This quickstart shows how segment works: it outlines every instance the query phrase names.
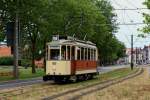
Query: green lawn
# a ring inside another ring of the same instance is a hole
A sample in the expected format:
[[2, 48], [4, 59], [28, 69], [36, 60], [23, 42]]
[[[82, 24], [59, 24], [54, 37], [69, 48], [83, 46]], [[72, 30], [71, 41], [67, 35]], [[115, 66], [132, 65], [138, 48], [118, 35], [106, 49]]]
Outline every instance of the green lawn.
[[113, 78], [118, 78], [123, 77], [129, 74], [130, 73], [132, 73], [136, 71], [137, 69], [138, 68], [134, 68], [132, 71], [131, 68], [121, 68], [123, 69], [119, 69], [105, 73], [97, 77], [104, 80], [110, 78], [108, 79]]
[[82, 82], [83, 81], [73, 84], [75, 83], [71, 84], [76, 86], [80, 85], [83, 85], [84, 86], [95, 83], [100, 82], [107, 80], [114, 79], [115, 78], [119, 78], [127, 76], [129, 74], [133, 73], [138, 70], [138, 68], [134, 68], [132, 71], [131, 68], [120, 68], [122, 69], [118, 69], [105, 73], [95, 76], [95, 78], [91, 80], [84, 81]]
[[[134, 68], [133, 72], [130, 68], [121, 68], [123, 69], [119, 69], [112, 71], [102, 74], [96, 76], [96, 79], [90, 80], [86, 82], [92, 81], [96, 81], [100, 80], [100, 81], [114, 78], [123, 77], [129, 74], [129, 73], [133, 73], [136, 69], [137, 71], [137, 68]], [[35, 72], [37, 73], [33, 74], [32, 73], [31, 67], [30, 67], [26, 69], [22, 67], [19, 67], [19, 79], [25, 79], [39, 77], [43, 76], [45, 73], [44, 74], [44, 69], [39, 68], [35, 70], [37, 71]], [[10, 80], [14, 80], [13, 76], [0, 76], [0, 82]], [[12, 67], [7, 67], [7, 66], [5, 67], [0, 67], [0, 73], [3, 72], [12, 72]]]
[[[28, 87], [21, 91], [29, 91], [26, 93], [21, 95], [17, 95], [17, 97], [15, 96], [10, 99], [15, 100], [19, 100], [24, 98], [25, 97], [27, 98], [25, 99], [34, 98], [41, 99], [41, 95], [43, 96], [48, 95], [50, 96], [51, 95], [65, 91], [72, 90], [76, 88], [82, 88], [89, 85], [100, 83], [106, 80], [112, 79], [114, 78], [118, 78], [126, 76], [129, 74], [134, 73], [138, 70], [138, 68], [134, 68], [134, 70], [132, 70], [129, 68], [125, 68], [121, 69], [113, 70], [113, 71], [102, 74], [96, 76], [95, 79], [84, 81], [73, 83], [64, 84], [60, 85], [56, 84], [55, 86], [55, 84], [52, 86], [48, 84], [39, 84], [33, 85]], [[21, 70], [20, 73], [22, 70], [22, 76], [19, 77], [22, 77], [22, 79], [31, 77], [32, 76], [33, 76], [31, 73], [31, 68], [29, 69], [19, 69]], [[44, 71], [40, 69], [36, 71], [39, 73], [36, 73], [40, 76], [41, 74], [45, 74], [42, 72]], [[5, 93], [7, 94], [3, 94], [0, 96], [6, 96], [9, 94]], [[40, 92], [36, 90], [43, 88], [45, 89], [40, 90]], [[36, 76], [36, 75], [34, 76], [35, 78]], [[30, 89], [32, 90], [29, 90]]]
[[[44, 75], [44, 69], [40, 68], [38, 68], [37, 67], [36, 72], [37, 73], [33, 74], [32, 73], [31, 67], [30, 67], [26, 69], [22, 67], [19, 67], [19, 79], [26, 79], [31, 78], [40, 77]], [[6, 67], [8, 66], [4, 67], [0, 67], [0, 73], [2, 73], [7, 72], [5, 73], [9, 72], [12, 72], [13, 70], [11, 66]], [[0, 76], [0, 82], [10, 80], [14, 80], [13, 76], [11, 75], [7, 76]]]

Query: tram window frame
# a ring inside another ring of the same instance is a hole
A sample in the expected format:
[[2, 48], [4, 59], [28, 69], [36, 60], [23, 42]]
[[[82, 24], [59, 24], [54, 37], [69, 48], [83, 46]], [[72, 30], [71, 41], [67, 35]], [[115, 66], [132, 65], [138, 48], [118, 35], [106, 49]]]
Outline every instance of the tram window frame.
[[[59, 59], [60, 55], [60, 49], [50, 49], [50, 52], [49, 55], [50, 53], [49, 60], [61, 60]], [[53, 53], [51, 52], [55, 52], [55, 54]], [[56, 52], [56, 50], [57, 50], [57, 51]], [[57, 54], [57, 55], [56, 56], [56, 54]], [[54, 55], [54, 56], [53, 57], [53, 55]]]
[[90, 47], [90, 60], [92, 60], [92, 49]]
[[61, 45], [61, 60], [66, 60], [66, 45]]
[[91, 60], [93, 60], [93, 49], [91, 49]]
[[96, 49], [94, 49], [94, 60], [96, 60]]
[[67, 53], [66, 51], [67, 55], [67, 59], [65, 60], [70, 60], [70, 56], [71, 58], [70, 54], [71, 46], [68, 45], [67, 48]]
[[79, 47], [78, 46], [77, 53], [77, 60], [80, 60], [81, 56], [80, 58], [81, 53], [80, 55], [81, 51], [80, 53], [81, 48]]
[[90, 55], [91, 56], [90, 52], [90, 48], [88, 48], [88, 60], [91, 60], [90, 57], [91, 59]]
[[85, 48], [85, 53], [84, 57], [85, 55], [85, 60], [88, 60], [88, 56], [87, 51], [89, 49]]
[[81, 60], [84, 60], [84, 49], [85, 48], [81, 47]]

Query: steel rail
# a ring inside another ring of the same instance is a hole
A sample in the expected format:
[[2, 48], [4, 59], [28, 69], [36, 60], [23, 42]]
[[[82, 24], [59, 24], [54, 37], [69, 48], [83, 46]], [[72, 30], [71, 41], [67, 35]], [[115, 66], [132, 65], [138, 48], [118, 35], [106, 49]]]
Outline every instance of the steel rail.
[[[42, 100], [52, 100], [60, 97], [69, 95], [69, 94], [73, 95], [71, 94], [78, 92], [80, 93], [80, 91], [83, 91], [89, 88], [92, 88], [96, 86], [100, 86], [100, 87], [96, 88], [98, 89], [93, 89], [89, 91], [83, 92], [81, 93], [83, 94], [80, 94], [73, 96], [67, 100], [76, 100], [83, 96], [96, 91], [101, 90], [108, 87], [109, 86], [119, 83], [126, 80], [137, 76], [143, 73], [143, 68], [140, 68], [133, 73], [131, 73], [126, 76], [122, 78], [116, 78], [108, 80], [101, 82], [100, 82], [86, 86], [79, 88], [70, 90], [63, 92], [62, 92], [58, 94], [43, 98]], [[103, 86], [100, 85], [105, 85]]]
[[104, 89], [112, 85], [120, 83], [131, 78], [133, 78], [143, 73], [144, 70], [142, 68], [139, 72], [130, 76], [130, 75], [126, 77], [122, 78], [118, 80], [111, 81], [111, 82], [103, 86], [98, 86], [98, 88], [94, 89], [84, 92], [81, 93], [83, 94], [76, 95], [72, 97], [69, 99], [67, 100], [77, 100], [83, 96], [97, 91]]

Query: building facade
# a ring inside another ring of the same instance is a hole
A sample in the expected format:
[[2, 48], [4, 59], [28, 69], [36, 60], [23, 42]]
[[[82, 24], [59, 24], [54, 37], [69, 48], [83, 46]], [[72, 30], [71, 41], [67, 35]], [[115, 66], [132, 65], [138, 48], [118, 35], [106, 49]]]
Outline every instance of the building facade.
[[[150, 62], [150, 45], [148, 46], [144, 46], [144, 48], [134, 48], [133, 51], [133, 63], [136, 64], [149, 64]], [[131, 48], [127, 48], [126, 51], [126, 57], [125, 55], [124, 60], [125, 64], [130, 64], [131, 62]]]
[[11, 47], [9, 47], [5, 44], [7, 43], [0, 43], [0, 57], [7, 57], [12, 56], [11, 51]]

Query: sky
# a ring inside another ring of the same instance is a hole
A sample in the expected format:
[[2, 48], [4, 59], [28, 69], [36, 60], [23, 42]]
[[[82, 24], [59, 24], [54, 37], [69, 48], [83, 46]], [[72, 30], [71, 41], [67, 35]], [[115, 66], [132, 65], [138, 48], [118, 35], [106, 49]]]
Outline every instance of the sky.
[[[130, 48], [131, 46], [131, 35], [133, 34], [134, 47], [144, 47], [144, 45], [150, 45], [150, 35], [147, 35], [146, 38], [142, 38], [137, 36], [138, 34], [142, 34], [142, 32], [137, 30], [139, 29], [143, 29], [141, 28], [145, 25], [141, 24], [143, 25], [119, 25], [119, 29], [117, 33], [114, 33], [118, 39], [124, 43], [127, 48]], [[150, 10], [146, 9], [141, 9], [143, 10], [115, 10], [115, 12], [117, 15], [117, 19], [118, 23], [143, 23], [144, 18], [142, 14], [143, 13], [149, 13], [150, 15]], [[142, 4], [145, 0], [109, 0], [112, 4], [112, 6], [116, 9], [133, 9], [142, 8], [146, 8], [146, 6]]]

